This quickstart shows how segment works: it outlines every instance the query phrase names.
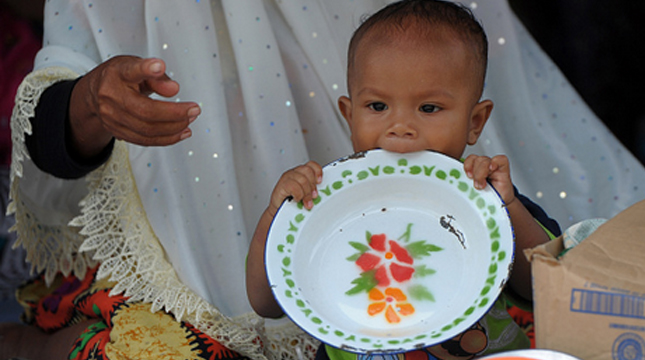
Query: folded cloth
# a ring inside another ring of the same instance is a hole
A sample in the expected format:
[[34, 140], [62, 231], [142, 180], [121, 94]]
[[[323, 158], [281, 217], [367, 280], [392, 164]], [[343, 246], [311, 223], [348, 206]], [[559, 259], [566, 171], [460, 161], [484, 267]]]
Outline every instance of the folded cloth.
[[564, 231], [563, 236], [563, 243], [565, 250], [558, 256], [561, 257], [568, 251], [582, 242], [586, 238], [590, 235], [600, 226], [608, 220], [601, 218], [594, 218], [592, 219], [587, 219], [579, 222], [571, 226]]

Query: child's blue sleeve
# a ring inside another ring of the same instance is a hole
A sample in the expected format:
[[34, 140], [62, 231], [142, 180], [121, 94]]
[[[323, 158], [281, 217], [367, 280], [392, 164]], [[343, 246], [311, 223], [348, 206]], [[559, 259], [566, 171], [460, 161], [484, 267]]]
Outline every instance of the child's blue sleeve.
[[561, 235], [561, 230], [559, 224], [554, 219], [550, 218], [547, 214], [542, 208], [527, 197], [523, 195], [518, 192], [517, 188], [514, 187], [515, 193], [516, 198], [520, 200], [520, 201], [547, 233], [551, 239], [553, 239]]

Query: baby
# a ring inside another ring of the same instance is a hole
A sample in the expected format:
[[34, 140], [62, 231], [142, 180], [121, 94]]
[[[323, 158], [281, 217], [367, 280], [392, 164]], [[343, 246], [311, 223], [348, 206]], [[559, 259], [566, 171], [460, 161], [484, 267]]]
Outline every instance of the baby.
[[[403, 0], [389, 5], [367, 19], [354, 33], [348, 51], [348, 96], [340, 97], [338, 105], [351, 130], [352, 147], [356, 152], [379, 149], [402, 153], [430, 150], [442, 153], [458, 160], [462, 158], [466, 146], [476, 143], [493, 109], [491, 100], [481, 100], [487, 65], [487, 40], [484, 30], [468, 9], [454, 3], [436, 0]], [[398, 355], [405, 358], [424, 359], [468, 359], [477, 355], [530, 346], [528, 339], [506, 312], [504, 298], [508, 295], [515, 299], [532, 300], [530, 265], [523, 256], [516, 256], [511, 276], [504, 294], [477, 324], [455, 338], [432, 347]], [[317, 195], [316, 185], [322, 181], [322, 167], [312, 161], [284, 173], [276, 185], [267, 208], [259, 221], [250, 247], [247, 268], [247, 291], [252, 308], [261, 316], [275, 318], [284, 315], [270, 289], [265, 272], [264, 251], [269, 227], [284, 199], [291, 196], [310, 210]], [[497, 191], [506, 205], [516, 237], [516, 252], [521, 255], [523, 250], [547, 242], [552, 233], [559, 233], [559, 226], [536, 205], [516, 191], [511, 180], [509, 161], [505, 155], [491, 157], [471, 155], [464, 160], [464, 171], [478, 189], [483, 189], [488, 181]], [[358, 356], [329, 346], [321, 346], [316, 358], [349, 359]]]

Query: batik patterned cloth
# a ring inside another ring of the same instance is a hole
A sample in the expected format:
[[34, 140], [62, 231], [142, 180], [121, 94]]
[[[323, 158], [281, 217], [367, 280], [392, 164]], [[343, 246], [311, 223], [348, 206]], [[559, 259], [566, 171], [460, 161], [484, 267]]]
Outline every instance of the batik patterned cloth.
[[82, 280], [72, 276], [58, 276], [50, 287], [46, 286], [45, 281], [41, 278], [37, 278], [21, 288], [18, 292], [18, 297], [25, 310], [24, 319], [47, 332], [53, 332], [86, 320], [96, 320], [77, 339], [70, 350], [69, 360], [145, 359], [219, 359], [249, 359], [228, 349], [187, 322], [177, 322], [172, 314], [160, 311], [151, 312], [149, 304], [138, 302], [129, 303], [128, 298], [122, 295], [109, 296], [114, 283], [104, 280], [96, 280], [96, 268], [92, 268]]

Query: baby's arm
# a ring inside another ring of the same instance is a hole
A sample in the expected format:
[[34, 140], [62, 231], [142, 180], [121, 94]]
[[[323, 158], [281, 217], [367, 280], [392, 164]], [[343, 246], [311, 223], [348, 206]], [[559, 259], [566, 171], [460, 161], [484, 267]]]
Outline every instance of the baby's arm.
[[473, 179], [475, 188], [481, 189], [485, 187], [487, 178], [500, 195], [507, 207], [515, 234], [515, 244], [516, 254], [512, 272], [508, 283], [517, 294], [527, 299], [532, 299], [531, 268], [530, 264], [523, 254], [524, 249], [532, 248], [548, 241], [549, 236], [534, 219], [533, 217], [520, 201], [516, 199], [514, 190], [510, 175], [510, 166], [507, 156], [499, 155], [492, 158], [474, 155], [470, 155], [464, 162], [464, 169], [468, 177]]
[[305, 207], [310, 210], [313, 206], [313, 201], [318, 195], [316, 187], [322, 180], [322, 167], [315, 162], [312, 161], [287, 171], [281, 176], [272, 193], [269, 205], [262, 215], [255, 230], [249, 250], [247, 261], [246, 282], [247, 294], [251, 305], [255, 312], [263, 317], [276, 318], [282, 316], [283, 312], [274, 297], [269, 285], [265, 268], [264, 258], [265, 246], [269, 229], [274, 218], [280, 206], [287, 197], [292, 197], [295, 202], [302, 201]]

